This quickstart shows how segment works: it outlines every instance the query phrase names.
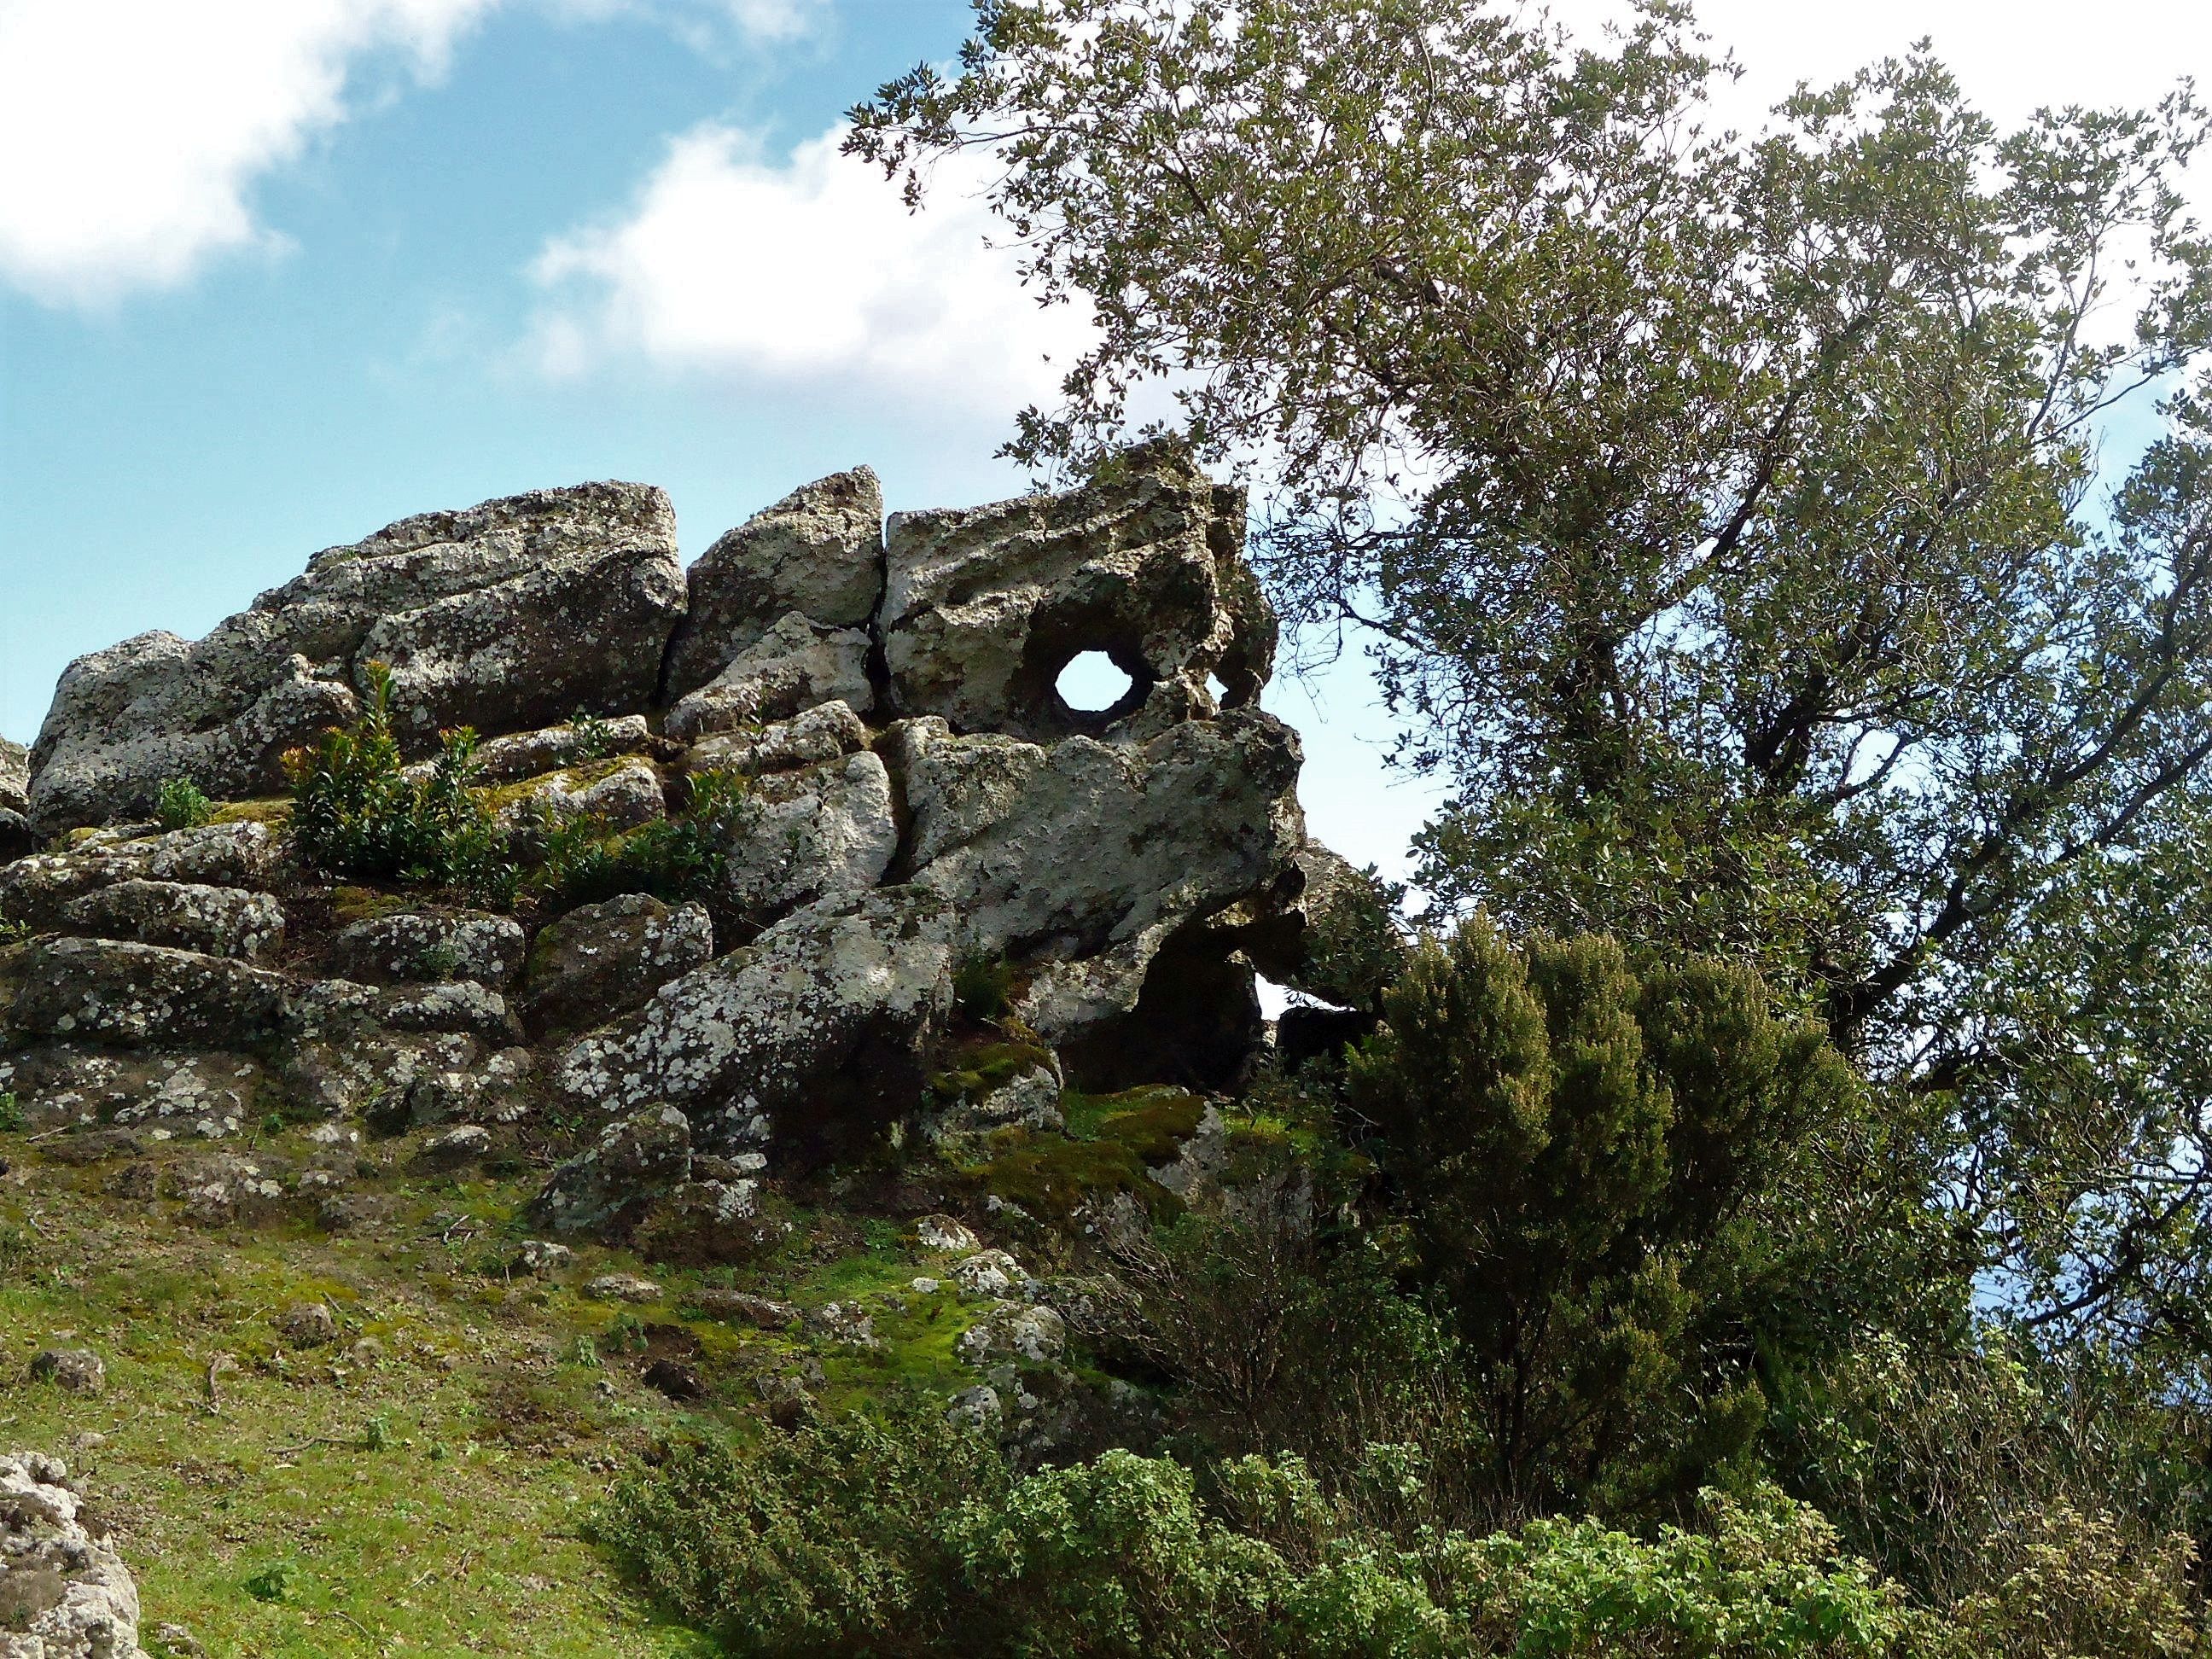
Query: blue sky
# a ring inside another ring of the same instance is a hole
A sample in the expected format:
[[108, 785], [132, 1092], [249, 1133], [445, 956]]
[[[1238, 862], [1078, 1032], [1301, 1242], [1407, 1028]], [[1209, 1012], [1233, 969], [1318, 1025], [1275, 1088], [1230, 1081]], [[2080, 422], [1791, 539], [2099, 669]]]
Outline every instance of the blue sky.
[[[643, 478], [672, 491], [687, 554], [799, 482], [865, 459], [881, 472], [893, 508], [963, 503], [1013, 493], [1024, 481], [991, 455], [1020, 402], [1042, 394], [1080, 319], [1029, 307], [957, 178], [919, 222], [831, 149], [839, 112], [890, 75], [956, 47], [969, 16], [964, 0], [0, 0], [0, 733], [27, 741], [68, 659], [150, 627], [192, 635], [301, 568], [307, 554], [410, 513], [591, 477]], [[1972, 0], [1878, 0], [1814, 17], [1755, 0], [1717, 0], [1703, 15], [1753, 66], [1748, 108], [1800, 75], [1832, 76], [1927, 29], [2001, 116], [2046, 99], [2152, 98], [2173, 74], [2212, 68], [2212, 27], [2186, 0], [2112, 0], [2085, 35], [2075, 8]], [[1279, 684], [1270, 702], [1308, 738], [1307, 807], [1324, 839], [1395, 872], [1437, 792], [1390, 777], [1378, 758], [1390, 732], [1356, 663], [1307, 686]]]

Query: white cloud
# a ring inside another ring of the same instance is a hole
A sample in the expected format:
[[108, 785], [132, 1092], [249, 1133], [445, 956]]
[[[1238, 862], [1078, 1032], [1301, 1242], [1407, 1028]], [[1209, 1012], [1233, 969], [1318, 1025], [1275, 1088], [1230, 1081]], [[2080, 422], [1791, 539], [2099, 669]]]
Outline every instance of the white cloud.
[[0, 276], [50, 305], [100, 305], [136, 289], [175, 285], [220, 252], [278, 242], [256, 219], [248, 198], [252, 181], [345, 118], [349, 89], [367, 59], [396, 54], [420, 76], [438, 74], [453, 42], [495, 0], [0, 0]]
[[1003, 416], [1020, 401], [1048, 398], [1086, 335], [1085, 317], [1073, 307], [1041, 310], [1018, 284], [1012, 253], [985, 246], [993, 222], [968, 176], [947, 164], [921, 213], [910, 215], [881, 173], [838, 155], [838, 131], [802, 144], [781, 164], [765, 159], [746, 133], [710, 124], [678, 137], [623, 216], [550, 241], [532, 270], [551, 298], [532, 343], [539, 368], [557, 377], [640, 362], [660, 371], [696, 371], [784, 382], [841, 383], [903, 399], [932, 401]]
[[[0, 280], [52, 306], [100, 306], [134, 292], [178, 285], [223, 252], [284, 244], [254, 213], [252, 185], [345, 120], [363, 100], [362, 83], [375, 68], [396, 63], [419, 81], [435, 80], [457, 42], [487, 14], [511, 0], [0, 0]], [[725, 37], [749, 46], [791, 41], [811, 30], [830, 0], [521, 0], [557, 16], [641, 19], [714, 51]]]

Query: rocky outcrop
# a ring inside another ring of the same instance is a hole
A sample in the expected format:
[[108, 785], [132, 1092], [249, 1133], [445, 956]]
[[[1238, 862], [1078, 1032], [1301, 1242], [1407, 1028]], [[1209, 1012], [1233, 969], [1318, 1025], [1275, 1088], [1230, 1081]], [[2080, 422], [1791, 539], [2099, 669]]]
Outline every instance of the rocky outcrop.
[[468, 723], [489, 734], [550, 726], [578, 709], [622, 714], [653, 702], [666, 641], [686, 603], [672, 510], [664, 492], [641, 485], [607, 483], [539, 492], [403, 520], [359, 543], [317, 553], [305, 573], [193, 642], [157, 631], [72, 663], [31, 754], [30, 816], [42, 831], [117, 818], [148, 810], [163, 779], [185, 777], [219, 799], [268, 795], [283, 787], [282, 755], [355, 714], [370, 661], [392, 666], [395, 722], [415, 750], [429, 750], [441, 726]]
[[[544, 1224], [562, 1233], [616, 1231], [659, 1261], [732, 1261], [774, 1241], [775, 1186], [904, 1134], [949, 1160], [1005, 1141], [1082, 1130], [1062, 1092], [1157, 1083], [1236, 1089], [1265, 1047], [1255, 968], [1353, 1005], [1368, 955], [1317, 952], [1317, 932], [1363, 892], [1356, 872], [1305, 840], [1293, 733], [1251, 705], [1269, 671], [1274, 623], [1241, 554], [1243, 499], [1162, 445], [1124, 456], [1084, 489], [957, 512], [912, 514], [888, 529], [874, 476], [861, 469], [811, 483], [722, 538], [686, 575], [659, 491], [601, 483], [407, 520], [314, 556], [305, 572], [200, 640], [149, 635], [71, 665], [28, 764], [0, 750], [0, 815], [19, 799], [64, 848], [7, 861], [0, 839], [0, 1091], [15, 1093], [44, 1158], [154, 1163], [265, 1127], [250, 1168], [227, 1147], [152, 1182], [210, 1225], [309, 1200], [326, 1226], [352, 1224], [340, 1193], [362, 1135], [414, 1137], [388, 1168], [516, 1167], [546, 1150], [545, 1124], [585, 1137], [547, 1190]], [[350, 714], [389, 667], [392, 718], [416, 776], [442, 725], [483, 732], [481, 804], [508, 838], [492, 850], [534, 870], [512, 915], [423, 890], [422, 877], [351, 885], [300, 866], [270, 805], [283, 752]], [[226, 821], [161, 834], [143, 819], [164, 779], [185, 776], [228, 802]], [[1121, 704], [1075, 709], [1054, 688], [1076, 654], [1103, 652], [1130, 675]], [[648, 1169], [636, 1124], [681, 1124], [689, 1166]], [[328, 1138], [302, 1157], [262, 1158], [286, 1124]], [[952, 1049], [1006, 1051], [974, 1078]]]
[[31, 851], [33, 838], [27, 816], [28, 806], [29, 751], [24, 746], [0, 738], [0, 860], [13, 859]]
[[147, 1659], [138, 1643], [140, 1602], [131, 1576], [64, 1463], [35, 1452], [0, 1454], [0, 1655], [6, 1659]]

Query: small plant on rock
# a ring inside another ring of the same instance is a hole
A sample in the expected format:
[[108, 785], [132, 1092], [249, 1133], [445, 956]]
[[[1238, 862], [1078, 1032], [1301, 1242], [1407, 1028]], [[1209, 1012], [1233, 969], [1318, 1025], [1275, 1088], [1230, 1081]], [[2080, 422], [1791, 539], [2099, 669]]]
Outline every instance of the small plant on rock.
[[530, 878], [532, 887], [567, 903], [591, 902], [629, 892], [647, 892], [670, 902], [706, 897], [720, 887], [730, 850], [756, 808], [746, 776], [734, 772], [704, 771], [690, 777], [689, 795], [681, 811], [625, 833], [615, 833], [597, 818], [543, 819], [532, 836], [541, 848], [541, 860]]
[[368, 665], [370, 696], [360, 718], [349, 728], [330, 728], [313, 750], [295, 750], [286, 757], [294, 797], [291, 836], [301, 862], [324, 873], [462, 889], [483, 902], [504, 909], [514, 903], [520, 878], [503, 835], [474, 784], [476, 733], [465, 727], [441, 733], [441, 750], [426, 773], [405, 769], [390, 720], [391, 671], [380, 662]]
[[188, 778], [169, 778], [160, 784], [156, 799], [155, 817], [162, 830], [173, 831], [199, 827], [208, 823], [213, 813], [213, 804], [206, 794]]

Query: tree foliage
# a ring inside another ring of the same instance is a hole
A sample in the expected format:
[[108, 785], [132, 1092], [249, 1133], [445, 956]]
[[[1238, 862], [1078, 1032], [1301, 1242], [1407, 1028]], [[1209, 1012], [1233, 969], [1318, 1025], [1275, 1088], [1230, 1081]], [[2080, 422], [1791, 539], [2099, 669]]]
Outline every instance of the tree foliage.
[[[2212, 1160], [2199, 1011], [2212, 990], [2205, 805], [2212, 738], [2212, 409], [2182, 388], [2212, 343], [2212, 257], [2176, 186], [2207, 128], [2185, 88], [2151, 111], [2062, 108], [2000, 131], [1923, 49], [1788, 99], [1754, 134], [1718, 130], [1708, 113], [1720, 77], [1681, 6], [1650, 0], [1623, 30], [1585, 42], [1502, 0], [984, 0], [954, 72], [920, 67], [857, 109], [849, 144], [924, 198], [935, 157], [977, 147], [1000, 165], [989, 194], [1041, 301], [1087, 304], [1097, 327], [1057, 407], [1024, 414], [1010, 451], [1040, 467], [1097, 465], [1160, 395], [1209, 459], [1243, 466], [1266, 486], [1256, 546], [1275, 596], [1310, 640], [1358, 624], [1419, 763], [1448, 768], [1458, 795], [1425, 840], [1431, 890], [1516, 927], [1743, 957], [1873, 1073], [1950, 1109], [1960, 1155], [1949, 1190], [2026, 1316], [2063, 1335], [2086, 1320], [2118, 1320], [2134, 1341], [2204, 1351], [2197, 1297]], [[2165, 391], [2169, 428], [2115, 490], [2103, 490], [2098, 438], [2116, 404]]]

